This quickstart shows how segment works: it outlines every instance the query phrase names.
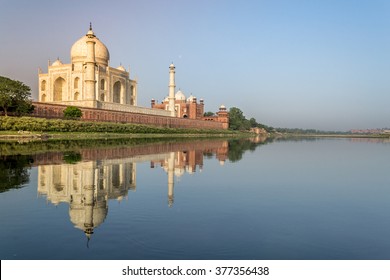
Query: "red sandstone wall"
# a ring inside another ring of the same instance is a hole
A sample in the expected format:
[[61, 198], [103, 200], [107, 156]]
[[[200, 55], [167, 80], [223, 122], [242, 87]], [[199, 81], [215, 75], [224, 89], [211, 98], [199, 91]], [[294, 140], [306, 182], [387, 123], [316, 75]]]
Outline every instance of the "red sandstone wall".
[[[228, 154], [228, 142], [225, 140], [200, 140], [195, 142], [163, 143], [157, 143], [134, 146], [122, 147], [111, 147], [89, 148], [84, 148], [77, 150], [81, 155], [83, 161], [90, 161], [108, 159], [115, 159], [126, 158], [145, 155], [158, 154], [181, 151], [196, 151], [202, 154], [210, 154], [208, 153], [216, 154], [217, 159], [226, 159]], [[34, 166], [53, 164], [63, 164], [64, 162], [62, 152], [49, 152], [45, 153], [32, 155], [34, 160], [33, 165]]]
[[[83, 107], [79, 107], [83, 113], [82, 120], [113, 122], [128, 123], [152, 125], [164, 127], [179, 128], [188, 128], [211, 129], [225, 129], [228, 127], [220, 122], [189, 119], [150, 115], [144, 114], [125, 112], [107, 110], [90, 108]], [[35, 107], [32, 116], [47, 118], [63, 118], [63, 110], [68, 106], [38, 102], [32, 102]]]

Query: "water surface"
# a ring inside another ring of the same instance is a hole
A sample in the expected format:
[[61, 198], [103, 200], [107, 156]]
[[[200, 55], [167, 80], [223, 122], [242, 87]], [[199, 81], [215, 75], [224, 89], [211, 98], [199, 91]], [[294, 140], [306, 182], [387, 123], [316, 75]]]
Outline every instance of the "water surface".
[[44, 149], [22, 148], [19, 156], [17, 148], [1, 147], [0, 200], [0, 259], [278, 259], [390, 259], [390, 182], [389, 173], [390, 143], [382, 140], [373, 141], [361, 139], [313, 139], [266, 142], [262, 139], [246, 140], [203, 140], [188, 142], [179, 141], [142, 144], [100, 145], [63, 145], [57, 150], [54, 144]]

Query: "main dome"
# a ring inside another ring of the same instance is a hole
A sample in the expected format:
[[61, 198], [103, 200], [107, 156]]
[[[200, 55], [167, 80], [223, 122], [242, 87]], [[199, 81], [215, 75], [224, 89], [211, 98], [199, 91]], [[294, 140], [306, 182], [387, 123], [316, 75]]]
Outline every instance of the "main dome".
[[108, 49], [107, 48], [94, 34], [91, 29], [89, 30], [87, 35], [84, 36], [74, 43], [71, 49], [71, 59], [72, 63], [77, 62], [85, 62], [87, 55], [87, 40], [89, 40], [88, 36], [93, 36], [92, 40], [95, 41], [95, 59], [98, 64], [102, 64], [106, 66], [108, 66], [108, 62], [110, 58]]

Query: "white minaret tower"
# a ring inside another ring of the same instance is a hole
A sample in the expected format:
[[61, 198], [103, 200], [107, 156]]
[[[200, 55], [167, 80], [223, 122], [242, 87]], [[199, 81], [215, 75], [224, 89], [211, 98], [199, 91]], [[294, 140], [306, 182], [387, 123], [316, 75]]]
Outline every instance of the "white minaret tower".
[[170, 71], [169, 74], [170, 72], [169, 93], [168, 98], [169, 102], [168, 109], [171, 113], [171, 116], [176, 116], [175, 109], [175, 67], [173, 63], [169, 66]]
[[95, 36], [93, 31], [92, 30], [92, 26], [90, 23], [90, 27], [88, 32], [86, 35], [88, 38], [86, 42], [87, 44], [87, 57], [85, 62], [86, 66], [85, 73], [85, 84], [86, 90], [85, 92], [86, 98], [84, 99], [89, 100], [95, 100], [95, 89], [96, 85], [95, 74]]

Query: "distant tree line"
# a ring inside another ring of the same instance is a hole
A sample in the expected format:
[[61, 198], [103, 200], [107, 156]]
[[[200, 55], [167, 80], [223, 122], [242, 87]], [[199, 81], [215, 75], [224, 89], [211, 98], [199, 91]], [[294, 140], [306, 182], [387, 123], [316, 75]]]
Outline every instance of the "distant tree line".
[[350, 134], [350, 132], [340, 131], [328, 131], [312, 129], [290, 128], [276, 128], [262, 124], [257, 122], [255, 118], [251, 118], [248, 120], [240, 109], [236, 107], [232, 107], [229, 111], [229, 130], [247, 131], [253, 128], [262, 128], [269, 132], [281, 133], [290, 134], [308, 135], [319, 134], [332, 134], [336, 135], [343, 134]]
[[276, 128], [275, 130], [280, 133], [297, 134], [320, 134], [336, 134], [334, 135], [341, 134], [348, 134], [348, 132], [338, 131], [326, 131], [313, 129], [309, 129], [291, 128]]

